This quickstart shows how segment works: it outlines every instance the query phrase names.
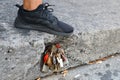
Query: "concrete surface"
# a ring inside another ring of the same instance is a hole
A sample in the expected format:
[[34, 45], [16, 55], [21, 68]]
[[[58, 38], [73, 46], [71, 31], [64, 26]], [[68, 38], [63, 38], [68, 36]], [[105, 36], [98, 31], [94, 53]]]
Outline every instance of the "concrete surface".
[[75, 28], [73, 35], [67, 38], [59, 36], [56, 36], [41, 32], [17, 29], [13, 27], [14, 20], [17, 14], [17, 8], [13, 6], [17, 3], [18, 3], [22, 4], [22, 0], [0, 0], [0, 65], [0, 74], [1, 80], [28, 80], [33, 80], [38, 76], [43, 75], [47, 75], [40, 72], [40, 67], [39, 65], [41, 53], [43, 52], [45, 47], [44, 43], [52, 42], [56, 41], [60, 41], [60, 42], [65, 50], [65, 51], [70, 63], [69, 66], [65, 66], [68, 67], [66, 68], [86, 63], [89, 61], [97, 59], [101, 57], [107, 56], [111, 54], [118, 53], [120, 52], [120, 21], [120, 1], [116, 0], [106, 0], [108, 1], [102, 0], [73, 0], [67, 1], [69, 0], [44, 0], [51, 4], [55, 4], [54, 10], [54, 14], [61, 20], [71, 25]]
[[62, 74], [56, 75], [52, 75], [52, 76], [41, 79], [42, 80], [120, 80], [120, 54], [119, 56], [111, 58], [105, 61], [104, 61], [100, 64], [96, 64], [84, 66], [73, 69], [68, 71], [68, 73], [64, 78]]

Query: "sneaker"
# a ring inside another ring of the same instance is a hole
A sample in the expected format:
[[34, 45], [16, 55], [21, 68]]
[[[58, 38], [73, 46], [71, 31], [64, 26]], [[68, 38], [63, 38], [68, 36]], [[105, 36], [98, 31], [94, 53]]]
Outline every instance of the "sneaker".
[[70, 36], [73, 32], [74, 28], [69, 25], [63, 22], [58, 20], [55, 16], [52, 15], [53, 10], [52, 8], [48, 8], [49, 6], [53, 6], [48, 4], [49, 3], [46, 3], [39, 5], [38, 8], [32, 11], [28, 11], [22, 8], [24, 7], [17, 4], [16, 6], [20, 9], [18, 11], [18, 15], [15, 20], [15, 23], [14, 24], [16, 28], [28, 29], [32, 30], [36, 30], [49, 33], [52, 34], [63, 36]]

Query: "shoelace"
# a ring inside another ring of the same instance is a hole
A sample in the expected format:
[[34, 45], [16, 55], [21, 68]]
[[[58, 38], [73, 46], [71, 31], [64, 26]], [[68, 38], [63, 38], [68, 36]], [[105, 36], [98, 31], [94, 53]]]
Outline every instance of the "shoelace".
[[58, 19], [50, 13], [53, 12], [55, 10], [52, 8], [47, 8], [50, 6], [54, 6], [56, 5], [51, 5], [48, 3], [44, 3], [43, 6], [43, 11], [44, 11], [43, 15], [47, 17], [47, 19], [51, 21], [52, 23], [55, 22], [55, 24], [58, 20]]
[[52, 12], [54, 11], [53, 8], [47, 8], [50, 6], [54, 6], [56, 5], [51, 5], [48, 3], [44, 3], [44, 9], [49, 11]]

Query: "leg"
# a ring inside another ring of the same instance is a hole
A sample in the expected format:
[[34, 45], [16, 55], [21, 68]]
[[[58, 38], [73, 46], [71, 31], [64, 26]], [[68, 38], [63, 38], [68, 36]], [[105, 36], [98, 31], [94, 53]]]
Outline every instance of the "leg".
[[42, 0], [23, 0], [23, 8], [26, 10], [30, 10], [28, 11], [36, 9], [41, 3], [42, 5]]

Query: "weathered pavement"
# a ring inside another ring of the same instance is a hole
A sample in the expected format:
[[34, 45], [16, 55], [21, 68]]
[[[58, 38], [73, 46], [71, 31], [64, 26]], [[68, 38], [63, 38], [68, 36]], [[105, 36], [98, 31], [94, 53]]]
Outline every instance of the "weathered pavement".
[[45, 47], [45, 43], [57, 41], [61, 41], [60, 42], [65, 50], [66, 53], [70, 63], [68, 67], [76, 66], [81, 64], [88, 63], [89, 61], [97, 59], [111, 54], [118, 53], [120, 52], [120, 36], [119, 38], [120, 32], [120, 1], [116, 0], [106, 0], [108, 1], [102, 0], [73, 0], [67, 1], [69, 0], [45, 0], [51, 4], [55, 4], [54, 10], [54, 14], [61, 20], [71, 25], [75, 28], [73, 35], [68, 38], [57, 36], [52, 35], [41, 32], [29, 30], [23, 30], [14, 28], [13, 24], [15, 18], [17, 14], [17, 8], [13, 6], [17, 3], [18, 3], [22, 4], [22, 0], [10, 0], [8, 1], [4, 0], [0, 0], [0, 76], [1, 80], [34, 80], [36, 77], [45, 75], [47, 75], [40, 72], [40, 67], [39, 65], [41, 53], [43, 52]]
[[119, 56], [111, 58], [105, 61], [100, 64], [96, 64], [90, 65], [79, 67], [75, 69], [69, 70], [67, 75], [66, 75], [64, 78], [62, 74], [50, 76], [51, 77], [44, 78], [41, 80], [120, 80], [120, 54]]

